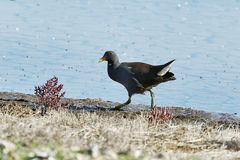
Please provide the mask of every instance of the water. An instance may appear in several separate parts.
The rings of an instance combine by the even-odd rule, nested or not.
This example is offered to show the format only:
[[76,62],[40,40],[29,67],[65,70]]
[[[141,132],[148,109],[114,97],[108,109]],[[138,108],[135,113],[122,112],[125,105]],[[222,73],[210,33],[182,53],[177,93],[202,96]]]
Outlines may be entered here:
[[[98,0],[91,1],[71,0],[18,0],[0,1],[0,62],[1,66],[0,73],[0,91],[11,91],[29,93],[34,93],[34,86],[43,84],[48,79],[56,75],[64,86],[66,97],[79,98],[100,98],[106,100],[122,102],[127,100],[127,93],[123,86],[109,79],[106,70],[106,63],[98,64],[98,60],[106,50],[113,50],[117,52],[121,61],[142,61],[153,64],[161,64],[173,59],[177,59],[172,69],[178,80],[160,85],[154,89],[158,105],[169,105],[190,107],[218,112],[240,113],[240,73],[239,69],[240,53],[240,0],[220,1],[197,0],[187,1],[178,0],[174,1],[162,0],[142,1],[134,0],[130,1]],[[144,95],[135,95],[132,103],[150,104],[150,97],[148,93]]]

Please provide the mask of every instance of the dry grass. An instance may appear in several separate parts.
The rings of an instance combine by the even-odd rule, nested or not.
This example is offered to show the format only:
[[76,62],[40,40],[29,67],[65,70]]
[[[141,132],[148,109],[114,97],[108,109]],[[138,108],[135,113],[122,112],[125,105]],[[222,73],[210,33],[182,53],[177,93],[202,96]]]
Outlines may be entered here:
[[[166,160],[179,159],[193,159],[197,160],[204,159],[230,159],[235,160],[240,159],[240,129],[235,126],[224,127],[222,126],[210,126],[204,123],[186,122],[176,122],[172,121],[155,125],[150,125],[143,114],[126,113],[118,112],[93,112],[81,111],[77,113],[72,113],[68,111],[64,111],[60,112],[54,111],[49,112],[45,117],[35,113],[30,116],[26,114],[28,116],[18,116],[20,112],[26,112],[25,109],[21,109],[17,112],[3,112],[3,108],[0,112],[0,157],[12,156],[15,159],[34,156],[44,156],[39,153],[43,149],[49,156],[58,157],[55,159],[105,159],[110,157],[110,159],[162,159]],[[5,140],[11,144],[12,143],[17,146],[11,151],[4,151],[4,146],[1,140]],[[27,155],[22,155],[25,151]]]

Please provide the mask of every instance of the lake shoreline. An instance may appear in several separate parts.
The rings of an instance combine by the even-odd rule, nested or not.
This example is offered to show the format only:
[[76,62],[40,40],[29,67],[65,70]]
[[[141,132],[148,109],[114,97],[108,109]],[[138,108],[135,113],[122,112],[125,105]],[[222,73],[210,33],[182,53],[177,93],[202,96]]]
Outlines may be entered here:
[[[157,106],[158,108],[165,107],[169,109],[172,113],[173,114],[175,119],[196,121],[200,121],[212,123],[229,124],[233,124],[240,125],[240,117],[236,114],[225,113],[209,112],[201,110],[196,110],[188,107],[162,106]],[[63,103],[67,103],[70,110],[78,111],[82,110],[91,111],[104,111],[104,110],[108,111],[108,109],[112,108],[119,103],[108,101],[104,101],[100,99],[93,99],[89,98],[85,99],[81,99],[63,98],[62,101]],[[21,106],[22,105],[34,108],[38,108],[38,106],[37,97],[34,95],[15,92],[0,92],[0,105],[4,102],[8,102],[10,103],[14,102]],[[134,104],[130,104],[130,105],[123,107],[123,110],[118,112],[129,113],[135,113],[146,112],[150,110],[149,106],[140,104],[136,105]],[[117,112],[119,111],[114,111]]]
[[109,109],[118,103],[93,99],[74,99],[64,98],[63,101],[69,104],[68,108],[59,111],[53,110],[49,110],[46,114],[41,116],[36,96],[22,93],[0,92],[0,148],[0,157],[13,157],[17,159],[42,158],[69,159],[117,159],[134,159],[138,160],[145,159],[162,159],[166,160],[177,159],[212,159],[214,158],[227,160],[228,159],[240,158],[239,154],[240,148],[239,136],[240,120],[238,116],[226,113],[213,113],[202,111],[194,110],[190,108],[172,107],[167,107],[173,116],[171,120],[153,124],[148,121],[145,114],[149,113],[149,107],[145,105],[130,105],[124,108],[123,111],[110,111]]

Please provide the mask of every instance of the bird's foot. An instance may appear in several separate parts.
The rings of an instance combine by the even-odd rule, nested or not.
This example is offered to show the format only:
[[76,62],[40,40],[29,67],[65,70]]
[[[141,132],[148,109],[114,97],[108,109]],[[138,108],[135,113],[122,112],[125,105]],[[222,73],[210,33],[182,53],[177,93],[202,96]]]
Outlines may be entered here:
[[119,107],[115,106],[114,108],[110,108],[110,111],[122,111],[124,110],[120,108],[122,107]]
[[152,107],[151,105],[150,110],[154,110],[152,109],[156,108],[158,107],[156,105],[153,106]]
[[112,109],[117,110],[122,110],[120,109],[124,106],[121,104],[116,106]]
[[121,108],[127,105],[131,102],[131,96],[129,96],[128,100],[124,103],[122,104],[118,104],[120,105],[114,106],[116,107],[112,109],[117,110],[119,110],[117,111],[122,110]]

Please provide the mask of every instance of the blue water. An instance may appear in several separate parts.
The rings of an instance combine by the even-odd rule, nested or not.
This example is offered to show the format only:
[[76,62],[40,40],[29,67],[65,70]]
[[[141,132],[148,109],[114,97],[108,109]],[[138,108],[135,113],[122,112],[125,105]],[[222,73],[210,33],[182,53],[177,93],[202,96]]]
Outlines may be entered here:
[[[34,93],[34,86],[42,84],[55,74],[64,85],[66,97],[79,98],[99,98],[112,101],[122,102],[127,99],[127,93],[123,86],[113,81],[107,76],[106,63],[97,63],[98,59],[103,55],[106,50],[113,50],[117,52],[121,61],[142,61],[153,64],[161,64],[173,59],[177,59],[172,69],[176,76],[177,80],[160,85],[154,89],[158,106],[184,106],[218,112],[240,113],[240,34],[240,0],[221,0],[217,1],[201,0],[184,1],[180,0],[154,0],[150,1],[138,0],[124,0],[120,1],[108,0],[94,0],[90,1],[72,0],[8,0],[0,2],[0,68],[0,91],[11,91],[29,93]],[[135,95],[132,103],[150,104],[150,97],[148,93],[144,95]]]

